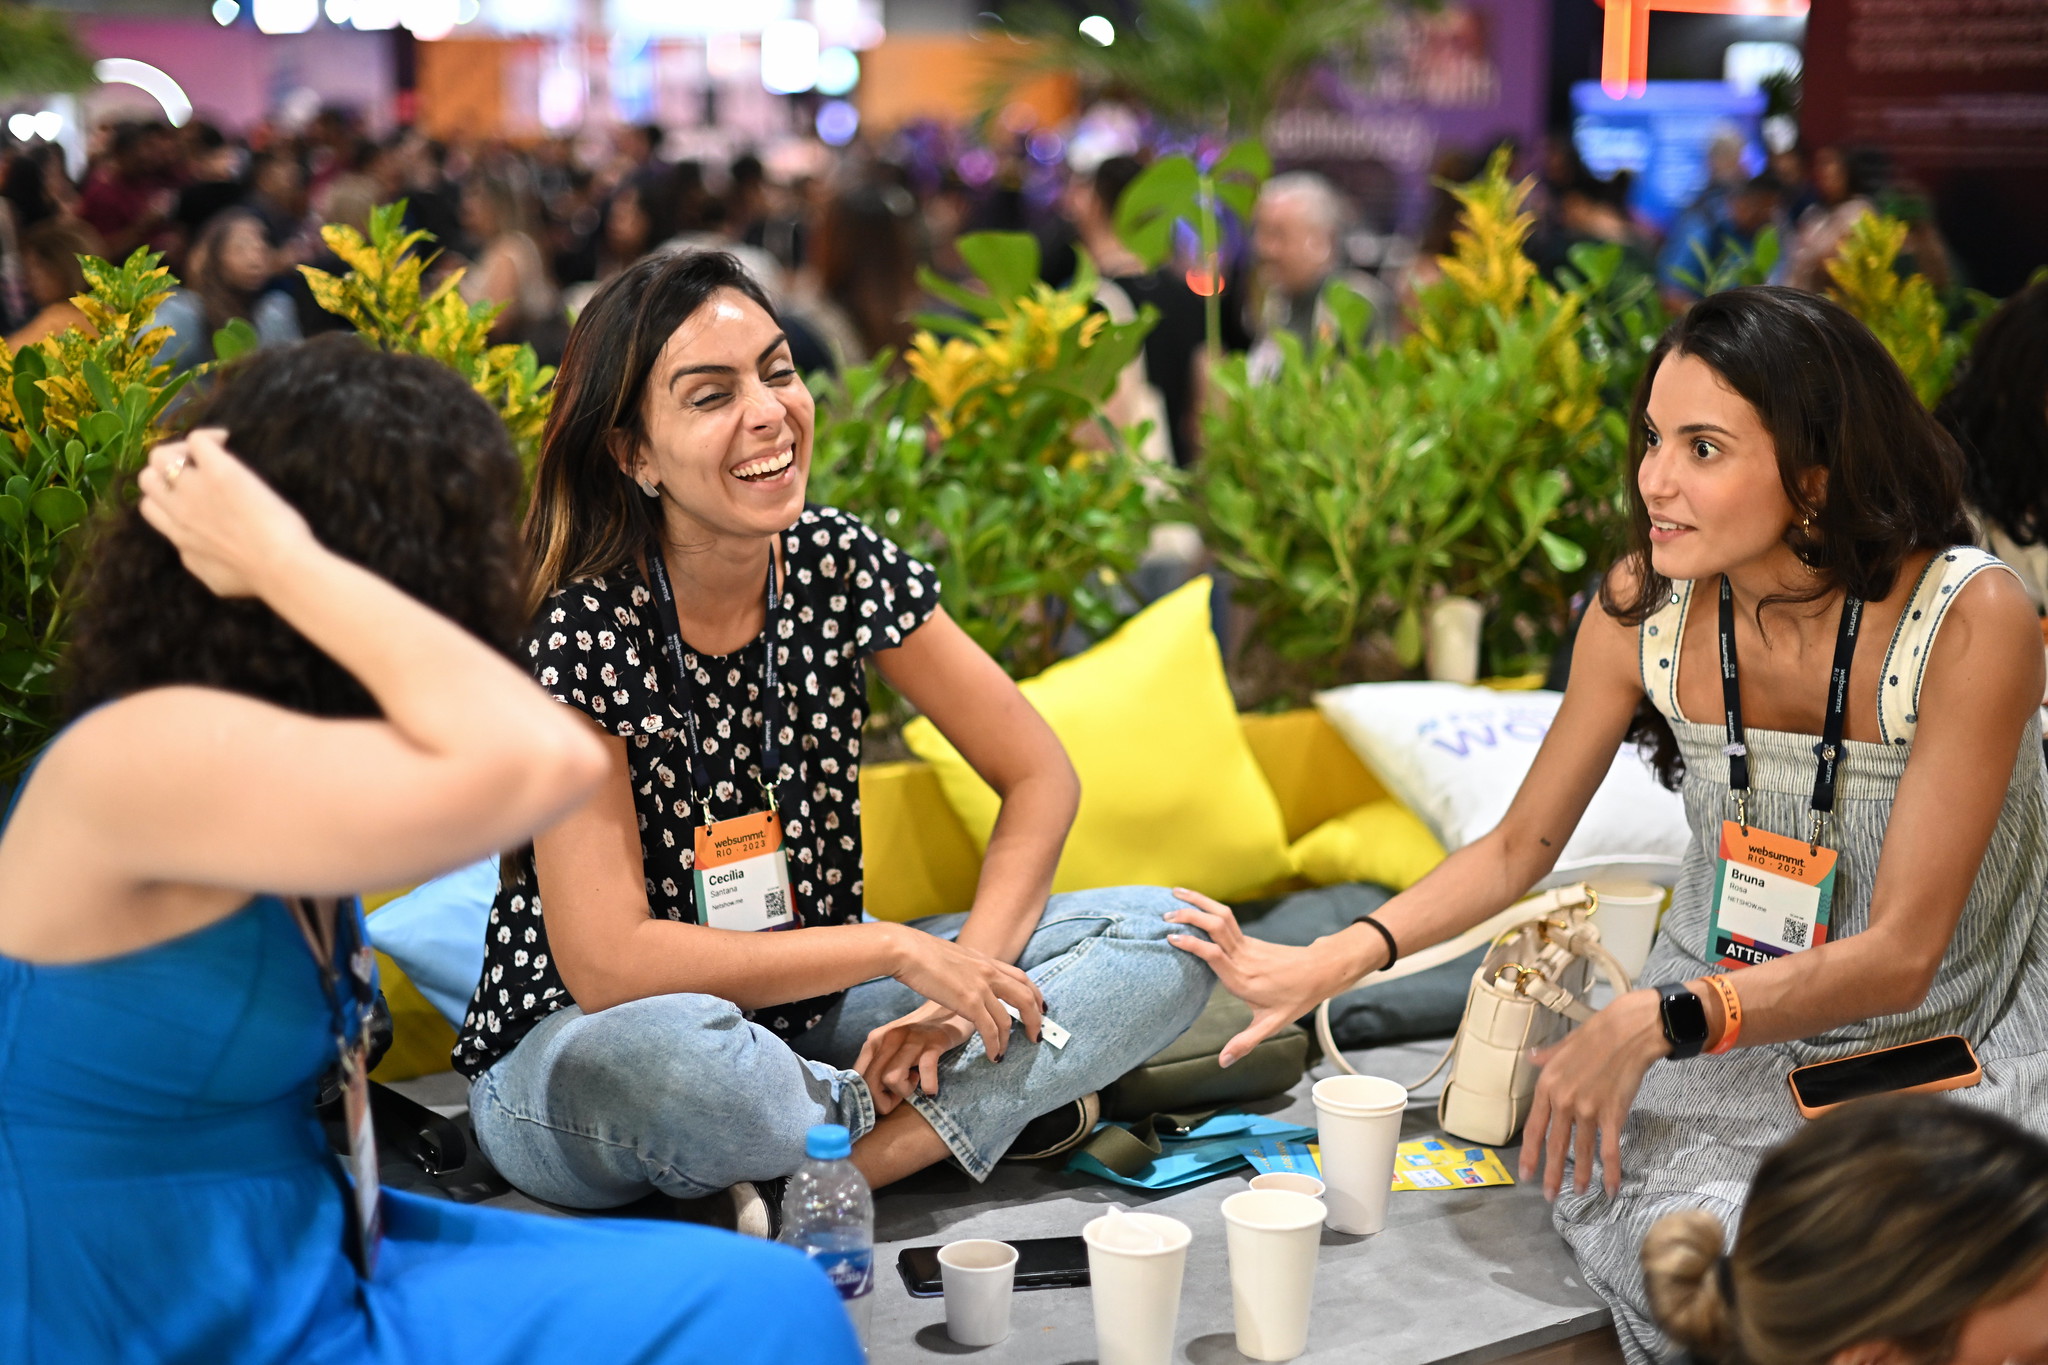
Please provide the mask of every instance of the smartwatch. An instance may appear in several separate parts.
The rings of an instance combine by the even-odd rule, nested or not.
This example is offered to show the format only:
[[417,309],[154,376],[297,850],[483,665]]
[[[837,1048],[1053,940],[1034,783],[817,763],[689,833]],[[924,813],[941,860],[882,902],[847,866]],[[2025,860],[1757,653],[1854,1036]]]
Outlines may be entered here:
[[1670,983],[1657,987],[1663,1034],[1670,1046],[1669,1059],[1679,1061],[1691,1059],[1700,1055],[1709,1037],[1708,1020],[1704,1002],[1684,983]]

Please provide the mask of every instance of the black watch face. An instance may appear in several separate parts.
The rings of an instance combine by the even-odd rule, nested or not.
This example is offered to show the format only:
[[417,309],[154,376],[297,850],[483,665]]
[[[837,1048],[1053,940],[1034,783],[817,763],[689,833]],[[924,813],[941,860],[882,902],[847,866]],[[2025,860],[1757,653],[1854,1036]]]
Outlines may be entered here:
[[1687,987],[1665,987],[1661,997],[1661,1009],[1664,1033],[1674,1050],[1674,1056],[1694,1056],[1707,1040],[1708,1028],[1704,1002]]

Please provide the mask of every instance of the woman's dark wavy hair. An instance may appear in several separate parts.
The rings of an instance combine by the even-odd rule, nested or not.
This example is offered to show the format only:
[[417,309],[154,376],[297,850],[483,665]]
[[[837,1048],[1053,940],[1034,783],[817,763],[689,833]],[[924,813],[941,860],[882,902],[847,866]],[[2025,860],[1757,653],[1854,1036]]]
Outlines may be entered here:
[[718,251],[652,255],[627,268],[598,291],[572,328],[558,374],[524,530],[532,566],[525,602],[529,616],[562,583],[615,570],[660,543],[660,502],[646,497],[620,466],[612,445],[616,434],[643,439],[642,402],[649,374],[672,333],[722,289],[737,290],[774,318],[777,311],[763,289],[733,256]]
[[2005,302],[1980,328],[1963,374],[1937,409],[1937,416],[1956,439],[1965,456],[1967,496],[1975,510],[2023,546],[2048,541],[2048,279],[2042,279]]
[[[381,353],[350,335],[334,335],[258,353],[230,367],[188,425],[226,428],[228,448],[300,512],[324,547],[369,569],[509,655],[525,621],[520,602],[521,557],[512,519],[521,472],[501,420],[457,374],[429,360]],[[177,683],[223,688],[319,716],[376,716],[379,709],[360,684],[257,599],[219,599],[183,567],[171,544],[142,519],[134,497],[121,497],[90,545],[68,661],[66,701],[70,714],[142,689]]]
[[[1812,602],[1841,587],[1870,602],[1887,597],[1908,554],[1975,540],[1963,499],[1963,458],[1954,441],[1924,407],[1882,343],[1844,308],[1818,295],[1780,286],[1729,289],[1701,300],[1667,330],[1650,355],[1632,405],[1627,483],[1631,523],[1630,576],[1610,576],[1601,589],[1601,606],[1625,625],[1639,626],[1667,600],[1672,584],[1652,568],[1649,516],[1637,480],[1646,449],[1646,407],[1658,368],[1672,354],[1697,357],[1752,406],[1774,442],[1782,486],[1800,521],[1786,531],[1786,544],[1814,573],[1808,591],[1765,598],[1757,609]],[[1645,700],[1630,731],[1667,787],[1678,787],[1684,763],[1667,721]],[[1805,488],[1815,470],[1825,472],[1825,494],[1816,501]]]

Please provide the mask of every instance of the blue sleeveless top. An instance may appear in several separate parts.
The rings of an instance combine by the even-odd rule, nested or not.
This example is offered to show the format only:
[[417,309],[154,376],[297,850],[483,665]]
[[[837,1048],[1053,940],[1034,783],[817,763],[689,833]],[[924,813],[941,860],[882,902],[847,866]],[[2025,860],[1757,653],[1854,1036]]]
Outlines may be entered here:
[[282,900],[260,895],[217,923],[140,950],[82,964],[31,964],[0,955],[0,1361],[7,1365],[494,1365],[550,1359],[855,1364],[861,1357],[826,1278],[789,1249],[705,1228],[662,1222],[568,1221],[384,1192],[386,1237],[374,1280],[360,1280],[344,1249],[346,1184],[313,1111],[317,1081],[336,1056],[326,997],[304,937]]

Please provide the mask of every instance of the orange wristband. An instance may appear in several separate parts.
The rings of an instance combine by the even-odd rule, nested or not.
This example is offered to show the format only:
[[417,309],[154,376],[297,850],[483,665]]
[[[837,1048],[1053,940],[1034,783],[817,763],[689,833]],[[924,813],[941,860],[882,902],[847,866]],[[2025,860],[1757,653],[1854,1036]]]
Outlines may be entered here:
[[1736,1046],[1741,1029],[1742,1009],[1735,987],[1726,975],[1713,974],[1702,978],[1717,993],[1723,1008],[1723,1030],[1720,1040],[1707,1051],[1710,1056],[1727,1052]]

